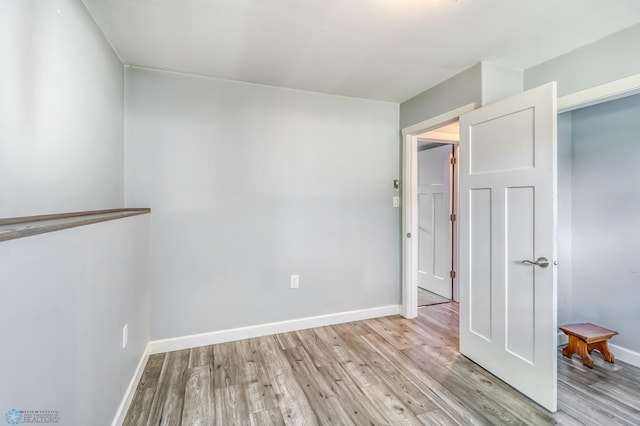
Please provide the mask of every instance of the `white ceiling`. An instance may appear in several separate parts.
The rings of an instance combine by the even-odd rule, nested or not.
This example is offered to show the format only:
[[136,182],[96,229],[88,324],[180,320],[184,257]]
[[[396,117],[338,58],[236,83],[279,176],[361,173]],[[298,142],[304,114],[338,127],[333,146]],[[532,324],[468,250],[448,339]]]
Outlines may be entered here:
[[525,69],[640,22],[640,0],[285,0],[83,0],[124,63],[133,65],[313,91],[397,102],[403,101],[483,60],[517,68]]

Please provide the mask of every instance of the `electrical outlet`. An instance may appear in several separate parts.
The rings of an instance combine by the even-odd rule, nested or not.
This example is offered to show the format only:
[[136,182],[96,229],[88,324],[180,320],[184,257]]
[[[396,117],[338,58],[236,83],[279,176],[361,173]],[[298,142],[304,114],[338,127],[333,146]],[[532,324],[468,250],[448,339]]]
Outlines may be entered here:
[[126,348],[128,341],[128,324],[125,324],[122,330],[122,347],[123,349]]
[[290,286],[292,289],[297,288],[299,288],[299,275],[291,275],[290,280]]
[[398,196],[394,196],[393,199],[393,207],[397,208],[400,207],[400,197]]

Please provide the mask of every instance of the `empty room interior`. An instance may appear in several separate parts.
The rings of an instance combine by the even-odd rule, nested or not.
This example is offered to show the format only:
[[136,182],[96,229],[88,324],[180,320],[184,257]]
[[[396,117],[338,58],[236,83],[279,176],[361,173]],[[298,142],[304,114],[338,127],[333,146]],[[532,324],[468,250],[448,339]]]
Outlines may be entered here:
[[73,425],[558,424],[573,425],[640,424],[640,274],[640,2],[633,0],[506,1],[502,0],[211,1],[127,0],[3,0],[0,7],[0,282],[1,294],[0,414],[7,424],[35,423]]

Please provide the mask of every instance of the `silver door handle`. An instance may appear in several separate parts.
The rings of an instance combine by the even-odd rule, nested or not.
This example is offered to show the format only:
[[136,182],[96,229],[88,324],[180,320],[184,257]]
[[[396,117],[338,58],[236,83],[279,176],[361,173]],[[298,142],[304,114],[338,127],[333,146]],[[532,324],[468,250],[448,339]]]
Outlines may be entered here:
[[544,257],[539,257],[536,261],[524,260],[521,261],[521,263],[526,264],[538,266],[542,268],[545,268],[549,266],[549,260]]

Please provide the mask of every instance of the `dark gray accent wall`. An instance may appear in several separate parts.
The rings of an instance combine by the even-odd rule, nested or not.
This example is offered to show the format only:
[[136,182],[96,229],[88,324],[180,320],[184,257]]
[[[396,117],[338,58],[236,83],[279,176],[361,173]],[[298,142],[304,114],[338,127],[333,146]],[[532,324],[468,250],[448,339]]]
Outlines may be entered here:
[[640,353],[638,337],[640,286],[640,122],[640,94],[572,112],[572,249],[573,267],[572,304],[573,320],[579,322],[589,321],[619,331],[620,335],[614,338],[611,342]]
[[553,81],[558,81],[558,95],[561,96],[634,75],[640,73],[640,23],[633,26],[563,55],[528,69],[524,73],[525,90]]

